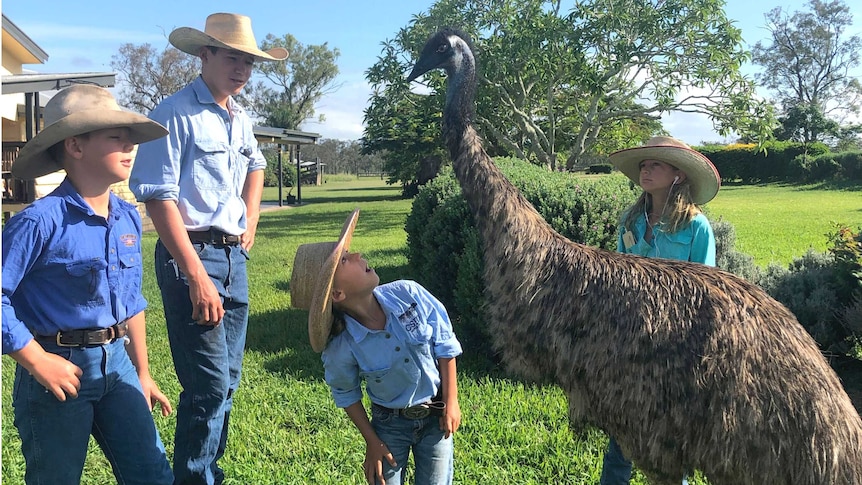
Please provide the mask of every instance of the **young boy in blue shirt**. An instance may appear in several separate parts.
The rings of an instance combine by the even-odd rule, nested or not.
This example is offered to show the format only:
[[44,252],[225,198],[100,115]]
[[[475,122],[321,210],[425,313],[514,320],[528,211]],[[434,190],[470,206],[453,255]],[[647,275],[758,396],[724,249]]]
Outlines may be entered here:
[[[359,212],[358,208],[346,220],[338,242],[305,244],[298,248],[290,284],[292,306],[309,311],[309,335],[313,350],[322,353],[326,380],[337,406],[344,409],[366,442],[364,473],[369,484],[400,485],[403,481],[409,454],[413,452],[416,485],[451,485],[453,478],[453,433],[460,427],[461,413],[458,400],[455,358],[463,352],[445,308],[434,296],[415,281],[401,280],[381,285],[377,274],[359,254],[348,251]],[[371,422],[361,401],[363,380],[372,405]]]
[[20,436],[26,465],[25,480],[28,484],[80,484],[90,434],[95,438],[113,468],[118,484],[172,484],[173,476],[151,414],[156,401],[166,417],[172,406],[149,374],[144,311],[147,303],[142,295],[141,220],[136,207],[111,193],[110,185],[129,178],[135,144],[168,135],[165,128],[141,115],[122,111],[108,90],[90,85],[75,85],[57,93],[47,104],[44,111],[45,128],[22,148],[11,169],[16,178],[33,179],[65,168],[66,178],[56,190],[35,202],[9,220],[2,232],[2,351],[17,362],[13,399],[14,422]]

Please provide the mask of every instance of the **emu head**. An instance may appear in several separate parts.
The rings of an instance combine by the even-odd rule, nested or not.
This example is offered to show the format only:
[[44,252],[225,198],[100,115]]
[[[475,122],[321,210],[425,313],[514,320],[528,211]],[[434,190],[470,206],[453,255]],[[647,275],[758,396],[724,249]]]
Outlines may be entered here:
[[464,53],[471,52],[469,37],[462,31],[452,28],[446,28],[438,32],[428,39],[422,50],[419,58],[406,80],[411,82],[420,76],[434,69],[443,68],[450,75],[462,66]]

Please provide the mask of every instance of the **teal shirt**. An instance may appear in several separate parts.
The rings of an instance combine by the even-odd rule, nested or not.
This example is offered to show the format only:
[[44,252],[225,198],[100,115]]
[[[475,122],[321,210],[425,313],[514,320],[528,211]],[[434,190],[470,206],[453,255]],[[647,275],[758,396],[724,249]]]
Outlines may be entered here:
[[622,253],[633,254],[642,256],[681,260],[700,263],[715,267],[716,252],[714,235],[708,219],[702,214],[698,214],[688,225],[674,233],[664,232],[660,226],[654,227],[654,239],[648,243],[643,239],[646,229],[646,218],[642,215],[635,221],[632,233],[634,244],[627,246],[624,237],[628,230],[620,224],[618,235],[618,251]]

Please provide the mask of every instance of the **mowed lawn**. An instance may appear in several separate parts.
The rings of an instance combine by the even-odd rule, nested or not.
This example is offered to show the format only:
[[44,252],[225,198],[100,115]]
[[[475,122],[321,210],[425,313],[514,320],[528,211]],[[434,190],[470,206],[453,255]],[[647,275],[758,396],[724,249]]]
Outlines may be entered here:
[[[289,281],[295,251],[299,244],[336,239],[345,216],[356,206],[362,209],[351,249],[364,253],[383,281],[413,277],[407,270],[405,222],[412,201],[399,199],[399,190],[377,179],[341,180],[332,177],[321,187],[302,187],[303,205],[267,211],[262,216],[250,264],[252,309],[242,385],[235,398],[228,451],[221,463],[227,474],[226,484],[361,484],[364,443],[343,412],[335,407],[323,379],[322,364],[307,342],[306,313],[290,308]],[[459,381],[463,423],[456,437],[456,484],[496,484],[597,483],[606,437],[595,429],[569,430],[566,400],[555,386],[538,387],[507,377],[502,370],[467,351],[459,361]],[[862,192],[767,186],[724,187],[708,208],[710,217],[722,217],[736,225],[739,249],[753,255],[760,266],[772,261],[788,262],[811,246],[823,250],[831,220],[854,226],[862,225]],[[151,373],[175,404],[180,390],[174,374],[164,326],[161,303],[152,270],[155,233],[147,233],[144,240],[145,294],[151,304],[147,312]],[[15,363],[5,355],[2,360],[2,484],[23,483],[24,466],[11,405]],[[108,464],[92,440],[82,484],[114,483]],[[155,412],[155,420],[171,457],[175,416],[164,418]],[[276,188],[265,189],[265,201],[277,201]],[[632,483],[644,484],[643,478],[637,473]],[[696,476],[690,483],[707,483]]]

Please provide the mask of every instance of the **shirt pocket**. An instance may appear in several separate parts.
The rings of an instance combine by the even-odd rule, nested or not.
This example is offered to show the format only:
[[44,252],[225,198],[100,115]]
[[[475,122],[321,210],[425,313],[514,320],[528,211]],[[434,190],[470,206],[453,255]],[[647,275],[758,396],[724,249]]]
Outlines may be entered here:
[[88,260],[68,262],[65,266],[69,279],[69,283],[66,287],[70,301],[79,306],[93,306],[105,304],[105,296],[108,292],[106,284],[106,274],[107,262],[103,259],[92,259]]
[[192,169],[193,177],[196,188],[208,190],[226,190],[231,183],[230,174],[229,146],[225,143],[210,139],[197,139],[195,143],[195,156]]
[[142,270],[141,255],[138,251],[130,251],[126,252],[121,252],[119,256],[121,272],[120,271],[121,286],[127,294],[134,294],[141,291]]
[[433,334],[433,328],[425,320],[417,316],[416,318],[403,324],[407,335],[407,341],[413,351],[423,355],[430,355],[431,349],[431,341]]
[[399,365],[379,370],[364,372],[360,372],[360,376],[365,380],[366,386],[366,390],[370,396],[381,402],[391,402],[406,390],[414,388],[419,379],[419,372],[414,361],[409,364]]
[[674,233],[662,233],[661,238],[657,244],[660,244],[659,249],[658,256],[669,259],[673,259],[685,261],[689,261],[691,252],[693,239],[693,233],[689,230],[682,230]]

